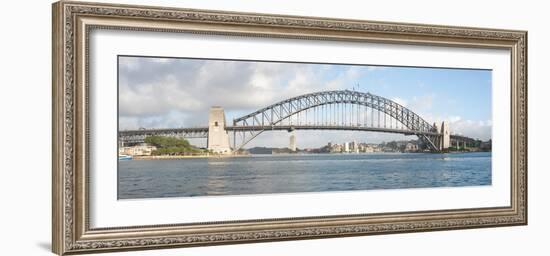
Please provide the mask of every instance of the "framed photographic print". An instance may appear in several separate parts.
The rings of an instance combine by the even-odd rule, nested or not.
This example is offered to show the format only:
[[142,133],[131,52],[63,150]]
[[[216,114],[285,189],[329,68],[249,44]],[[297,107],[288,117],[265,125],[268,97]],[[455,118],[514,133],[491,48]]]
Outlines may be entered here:
[[53,252],[60,254],[191,246],[490,227],[527,224],[527,32],[507,30],[244,13],[62,1],[53,4]]

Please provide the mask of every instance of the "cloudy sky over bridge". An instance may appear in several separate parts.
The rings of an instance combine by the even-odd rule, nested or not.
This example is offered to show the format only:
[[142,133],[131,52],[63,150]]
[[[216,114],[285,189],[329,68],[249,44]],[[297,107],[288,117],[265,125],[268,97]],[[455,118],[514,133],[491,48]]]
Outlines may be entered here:
[[[367,92],[391,99],[412,110],[430,123],[448,121],[453,132],[484,140],[490,139],[492,127],[491,115],[491,71],[481,70],[344,65],[210,60],[164,58],[127,57],[120,56],[119,61],[119,129],[198,127],[207,125],[208,109],[212,106],[222,106],[225,110],[228,124],[236,118],[285,99],[307,93],[329,90],[342,90],[346,89]],[[330,141],[337,143],[355,140],[359,142],[376,142],[417,138],[412,136],[366,132],[317,131],[295,131],[299,148],[321,146]],[[247,146],[287,146],[289,136],[287,132],[265,132]]]

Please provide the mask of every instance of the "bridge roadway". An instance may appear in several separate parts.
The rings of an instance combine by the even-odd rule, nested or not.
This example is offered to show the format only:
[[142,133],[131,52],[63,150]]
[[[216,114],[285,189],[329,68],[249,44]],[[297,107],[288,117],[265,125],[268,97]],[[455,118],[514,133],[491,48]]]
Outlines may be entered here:
[[[224,128],[228,132],[262,131],[275,130],[283,130],[287,131],[300,130],[329,130],[352,131],[365,131],[393,133],[408,135],[430,135],[434,136],[439,134],[435,132],[421,132],[412,130],[404,129],[382,128],[362,126],[317,125],[277,125],[273,126],[228,126]],[[195,127],[193,128],[181,128],[159,129],[149,129],[129,130],[119,131],[119,136],[124,142],[133,143],[143,142],[146,136],[153,136],[157,135],[168,136],[172,136],[186,138],[208,138],[208,127]]]
[[408,135],[418,135],[422,134],[427,135],[438,135],[438,133],[432,132],[421,132],[412,130],[404,129],[380,128],[376,127],[360,126],[350,126],[328,125],[276,125],[274,126],[230,126],[226,127],[226,131],[250,131],[273,130],[285,130],[289,131],[298,130],[329,130],[352,131],[368,131],[377,132],[396,133]]

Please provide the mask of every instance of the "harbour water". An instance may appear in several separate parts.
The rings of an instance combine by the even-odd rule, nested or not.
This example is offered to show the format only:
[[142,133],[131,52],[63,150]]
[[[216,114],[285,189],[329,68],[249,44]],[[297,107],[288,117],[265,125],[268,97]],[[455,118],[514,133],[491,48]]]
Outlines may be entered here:
[[155,198],[174,197],[284,193],[343,191],[414,188],[472,186],[491,185],[491,152],[479,152],[474,153],[439,154],[427,153],[387,153],[365,154],[318,154],[296,155],[254,155],[243,157],[200,158],[165,160],[141,160],[119,161],[118,168],[118,199]]

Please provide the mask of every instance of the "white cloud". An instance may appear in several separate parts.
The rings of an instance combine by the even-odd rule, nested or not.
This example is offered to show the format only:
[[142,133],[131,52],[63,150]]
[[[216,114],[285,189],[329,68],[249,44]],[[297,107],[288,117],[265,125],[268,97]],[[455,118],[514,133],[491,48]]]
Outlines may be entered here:
[[413,96],[409,107],[414,111],[425,112],[432,111],[433,103],[435,96],[436,95],[432,93],[420,96]]
[[[149,58],[120,57],[119,109],[120,120],[119,125],[121,129],[133,129],[151,124],[150,120],[158,118],[172,112],[185,113],[188,118],[180,120],[177,126],[192,126],[201,125],[210,106],[223,106],[230,117],[232,112],[250,112],[282,100],[299,95],[316,91],[341,89],[350,87],[360,75],[358,68],[350,66],[330,79],[326,79],[326,73],[331,71],[331,65],[309,65],[281,63],[226,61],[188,60]],[[165,122],[167,128],[175,122]],[[169,120],[165,117],[159,120]],[[163,125],[158,121],[158,125]]]
[[174,61],[173,59],[169,58],[152,58],[151,61],[157,63],[168,64]]
[[419,115],[431,125],[435,122],[439,124],[444,121],[449,123],[451,133],[463,135],[474,138],[484,140],[489,140],[492,136],[492,124],[491,120],[473,120],[463,119],[462,117],[454,115],[444,116],[433,116],[434,108],[433,103],[436,96],[435,94],[431,93],[419,96],[413,96],[410,101],[398,97],[392,98],[392,100],[408,108]]
[[492,138],[492,120],[479,121],[458,119],[456,120],[450,121],[451,132],[456,134],[463,135],[474,138],[479,139],[486,141]]
[[[330,65],[309,65],[281,63],[226,61],[183,60],[164,58],[143,58],[121,57],[119,61],[120,65],[119,96],[119,129],[186,127],[206,126],[208,109],[212,106],[221,106],[225,108],[228,122],[232,119],[285,99],[299,95],[316,91],[350,89],[364,76],[368,74],[363,67],[353,66],[339,66],[337,71]],[[465,120],[451,116],[439,118],[431,115],[435,94],[428,94],[409,98],[392,98],[398,103],[411,109],[430,122],[448,120],[452,131],[483,139],[490,138],[492,124],[488,121]],[[329,139],[339,143],[354,140],[362,142],[378,142],[403,139],[414,139],[415,137],[391,134],[365,132],[297,131],[298,145],[302,147],[307,146],[321,146],[327,143]],[[289,135],[285,132],[266,132],[254,140],[250,145],[279,146],[287,146]],[[367,71],[384,69],[387,67],[367,67]]]
[[464,119],[459,116],[451,116],[435,117],[431,115],[427,114],[421,116],[432,125],[434,122],[439,123],[445,121],[449,123],[449,127],[452,134],[462,135],[476,139],[479,139],[484,141],[488,140],[492,138],[492,120],[474,120]]

